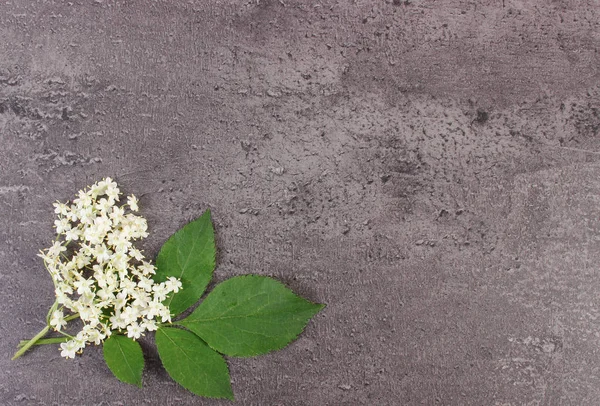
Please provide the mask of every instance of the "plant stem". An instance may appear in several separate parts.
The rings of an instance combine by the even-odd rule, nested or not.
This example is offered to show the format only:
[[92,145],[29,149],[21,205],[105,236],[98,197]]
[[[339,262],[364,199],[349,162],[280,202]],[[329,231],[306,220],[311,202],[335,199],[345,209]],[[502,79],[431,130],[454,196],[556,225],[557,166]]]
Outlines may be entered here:
[[[59,344],[70,340],[71,338],[66,336],[64,337],[60,337],[44,338],[40,339],[32,345]],[[19,349],[26,345],[30,340],[21,340],[18,345],[17,348]]]
[[52,315],[52,314],[57,308],[58,307],[58,303],[56,300],[49,310],[46,317],[46,322],[49,326]]
[[49,332],[50,328],[47,324],[34,338],[33,338],[26,343],[22,348],[15,353],[11,360],[14,360],[18,358],[22,355],[32,346],[41,339]]
[[75,319],[79,318],[79,313],[78,313],[65,317],[65,321],[68,322]]
[[[45,328],[33,338],[29,340],[21,340],[16,348],[21,349],[15,354],[12,359],[13,360],[19,357],[29,348],[34,345],[57,344],[62,343],[74,338],[60,331],[58,331],[66,337],[55,337],[44,339],[43,336],[49,332],[51,326],[48,326]],[[64,318],[66,322],[79,318],[79,314],[77,313]],[[27,349],[23,349],[26,345]]]

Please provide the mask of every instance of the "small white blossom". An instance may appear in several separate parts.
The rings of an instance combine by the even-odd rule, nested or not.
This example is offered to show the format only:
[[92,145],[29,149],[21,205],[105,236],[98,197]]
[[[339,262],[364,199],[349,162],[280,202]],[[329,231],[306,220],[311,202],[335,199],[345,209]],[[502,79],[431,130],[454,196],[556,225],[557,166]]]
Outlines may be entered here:
[[96,259],[100,264],[104,264],[110,260],[113,253],[113,252],[108,249],[106,245],[102,244],[103,245],[96,245],[94,248],[94,255]]
[[154,320],[144,320],[141,324],[142,329],[149,331],[155,331],[159,328]]
[[93,207],[88,206],[84,206],[82,207],[78,207],[76,212],[80,222],[84,224],[90,224],[93,222],[94,218]]
[[150,304],[146,307],[145,312],[146,318],[151,320],[155,317],[159,315],[162,310],[161,303],[156,301],[153,301],[149,303]]
[[65,240],[68,241],[76,241],[79,239],[80,235],[80,233],[75,229],[70,229],[66,231],[65,236]]
[[143,330],[137,323],[133,322],[127,326],[127,336],[134,339],[139,339],[142,334]]
[[181,281],[174,277],[169,277],[165,283],[165,287],[168,291],[176,293],[178,292],[182,285]]
[[114,269],[118,271],[122,271],[127,270],[127,262],[130,258],[122,252],[115,252],[111,259],[111,264]]
[[137,310],[132,306],[128,306],[123,309],[123,310],[121,314],[121,318],[126,322],[130,324],[136,321],[139,316],[139,314]]
[[163,283],[157,284],[154,285],[152,290],[154,291],[154,294],[158,301],[161,302],[165,300],[169,292],[165,285],[164,281]]
[[52,316],[50,322],[50,326],[54,328],[56,330],[54,331],[59,331],[68,324],[65,320],[63,312],[60,310],[55,310],[52,314]]
[[87,333],[84,328],[82,331],[78,332],[74,339],[72,340],[74,343],[78,348],[78,352],[84,348],[85,346],[86,341],[87,337]]
[[62,252],[66,251],[66,246],[62,245],[59,241],[55,241],[53,245],[53,246],[48,249],[48,256],[53,257],[58,257]]
[[109,320],[111,324],[112,328],[117,329],[126,329],[126,328],[128,324],[121,316],[121,314],[122,313],[118,312],[111,316]]
[[143,261],[142,260],[142,265],[137,268],[142,272],[143,275],[148,275],[155,274],[155,267],[151,264],[147,262]]
[[82,331],[85,333],[86,337],[86,341],[91,342],[92,342],[96,345],[100,345],[103,340],[106,336],[96,329],[88,325],[87,325],[85,326],[84,326]]
[[134,247],[133,247],[128,250],[130,256],[134,258],[135,260],[140,261],[144,259],[144,257],[141,251]]
[[127,293],[125,292],[119,291],[114,302],[114,305],[115,309],[119,310],[125,306],[127,302]]
[[58,202],[56,202],[55,204],[54,202],[55,212],[54,210],[55,213],[63,216],[67,216],[69,209],[68,211],[68,206],[62,203]]
[[128,195],[127,203],[129,207],[133,212],[137,212],[138,210],[138,200],[134,195],[130,195],[129,197]]
[[151,292],[154,284],[153,280],[140,275],[139,280],[137,286],[147,292]]
[[119,196],[120,192],[118,188],[116,187],[116,183],[114,183],[114,186],[110,185],[109,184],[106,191],[106,195],[107,195],[110,202],[110,200],[115,201],[119,201]]
[[109,216],[109,217],[113,222],[113,226],[115,226],[119,225],[122,221],[125,215],[125,211],[122,207],[114,206],[113,205],[112,211]]
[[160,311],[159,315],[161,319],[162,322],[165,323],[171,322],[171,315],[168,308],[163,306],[163,307]]
[[66,218],[62,218],[54,222],[56,229],[57,234],[62,234],[67,231],[71,229],[71,225],[68,219]]
[[74,282],[73,285],[79,295],[83,295],[86,293],[91,292],[91,288],[94,283],[94,279],[81,279],[79,280]]
[[122,292],[126,295],[133,295],[137,287],[137,285],[133,280],[127,279],[123,279],[125,280],[121,280],[120,286],[121,292]]
[[61,352],[61,356],[67,358],[74,358],[76,354],[76,353],[79,349],[79,345],[73,340],[71,340],[60,344]]
[[102,212],[108,212],[112,207],[111,203],[108,199],[104,198],[101,198],[96,205],[96,209]]

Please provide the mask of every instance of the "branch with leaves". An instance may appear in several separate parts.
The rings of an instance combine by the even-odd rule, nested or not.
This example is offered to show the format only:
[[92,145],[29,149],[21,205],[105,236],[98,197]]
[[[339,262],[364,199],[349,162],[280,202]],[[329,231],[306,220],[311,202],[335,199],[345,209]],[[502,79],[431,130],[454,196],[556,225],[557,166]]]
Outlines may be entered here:
[[[70,204],[55,203],[57,238],[52,247],[40,253],[55,285],[56,300],[48,313],[46,326],[33,339],[21,341],[13,358],[18,358],[34,345],[60,344],[61,356],[72,358],[89,344],[103,345],[104,360],[118,380],[141,387],[144,364],[143,352],[137,340],[148,331],[156,331],[155,341],[161,361],[170,376],[182,386],[199,396],[233,399],[228,367],[224,357],[251,357],[284,348],[300,334],[310,319],[324,307],[296,295],[281,283],[269,277],[254,275],[236,276],[217,284],[187,317],[181,315],[200,300],[212,278],[215,267],[216,248],[210,210],[183,227],[167,240],[160,250],[154,267],[132,243],[147,236],[145,219],[132,213],[138,210],[138,200],[131,194],[126,203],[119,205],[121,193],[114,181],[107,177],[84,191]],[[74,336],[67,331],[68,322],[77,319],[83,321],[83,328]],[[52,329],[62,336],[45,338]]]

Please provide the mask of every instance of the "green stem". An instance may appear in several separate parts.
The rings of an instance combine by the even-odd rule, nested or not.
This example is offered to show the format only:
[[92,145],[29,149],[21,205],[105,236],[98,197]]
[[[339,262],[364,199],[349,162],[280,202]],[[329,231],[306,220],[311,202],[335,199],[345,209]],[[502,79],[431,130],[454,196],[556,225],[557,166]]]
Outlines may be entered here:
[[78,313],[65,317],[65,321],[68,322],[75,319],[79,318],[79,313]]
[[33,338],[26,343],[22,348],[15,353],[11,360],[14,360],[18,358],[22,355],[32,346],[41,339],[49,332],[50,328],[47,324],[34,338]]
[[[32,345],[34,345],[58,344],[69,341],[72,337],[64,336],[66,337],[62,337],[44,338],[40,339]],[[30,340],[21,340],[18,345],[17,348],[21,348],[27,344]]]
[[[43,338],[50,330],[50,326],[48,325],[39,332],[36,336],[29,340],[23,340],[17,345],[18,351],[14,355],[11,360],[14,360],[18,358],[22,355],[30,348],[34,345],[38,345],[60,343],[65,342],[73,338],[70,336],[53,338],[43,339]],[[77,313],[64,318],[68,322],[70,321],[79,318],[79,314]],[[51,311],[56,308],[56,303],[52,306]]]
[[46,321],[49,326],[50,322],[53,312],[57,309],[58,305],[58,302],[56,300],[49,310],[47,314]]

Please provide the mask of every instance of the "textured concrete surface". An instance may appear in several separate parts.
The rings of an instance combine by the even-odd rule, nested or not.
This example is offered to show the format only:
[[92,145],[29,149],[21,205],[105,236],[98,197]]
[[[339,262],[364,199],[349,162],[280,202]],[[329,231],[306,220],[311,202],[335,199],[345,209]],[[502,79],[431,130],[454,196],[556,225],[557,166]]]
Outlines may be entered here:
[[122,1],[100,0],[47,1],[12,0],[0,3],[0,297],[3,302],[0,324],[0,403],[10,405],[130,405],[227,404],[196,398],[172,382],[160,366],[151,338],[144,343],[148,361],[142,390],[116,382],[103,362],[100,349],[90,349],[74,361],[63,360],[55,347],[38,348],[16,362],[8,361],[18,341],[37,332],[53,299],[52,285],[36,253],[52,240],[52,201],[69,199],[77,190],[107,175],[116,178],[125,192],[138,194],[152,234],[143,246],[150,257],[173,231],[207,208],[212,208],[220,247],[216,280],[248,272],[277,276],[302,295],[329,305],[286,350],[258,358],[228,360],[238,405],[600,405],[600,280],[598,273],[600,229],[600,74],[600,4],[596,1],[445,0],[374,1]]

